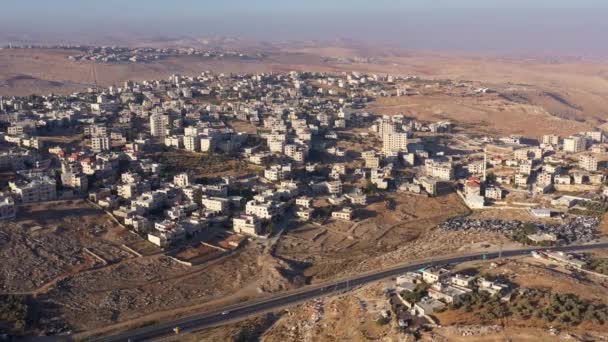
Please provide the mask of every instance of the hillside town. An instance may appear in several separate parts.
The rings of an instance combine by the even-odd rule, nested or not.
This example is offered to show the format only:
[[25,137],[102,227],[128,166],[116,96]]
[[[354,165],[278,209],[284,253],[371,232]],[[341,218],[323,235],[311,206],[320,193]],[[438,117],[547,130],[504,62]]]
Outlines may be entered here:
[[[560,244],[594,240],[599,217],[606,209],[605,167],[608,154],[604,131],[599,129],[568,136],[546,135],[541,137],[487,136],[466,132],[450,121],[425,122],[403,115],[380,115],[366,109],[376,98],[417,96],[433,81],[376,74],[295,72],[264,74],[220,74],[204,72],[194,78],[175,75],[166,80],[134,82],[62,96],[55,95],[0,98],[1,147],[0,168],[8,180],[0,185],[0,220],[14,220],[22,205],[61,200],[83,198],[103,209],[118,222],[150,243],[169,251],[194,242],[204,242],[219,231],[254,239],[265,239],[289,230],[295,222],[364,221],[370,204],[385,201],[384,210],[393,210],[395,205],[386,194],[403,192],[424,196],[442,196],[455,192],[472,211],[518,209],[550,222],[532,227],[522,224],[494,223],[498,228],[483,228],[493,223],[451,220],[442,225],[444,229],[506,230],[511,236],[523,230],[526,244]],[[492,90],[461,82],[445,81],[440,89],[465,96],[491,96]],[[115,54],[113,49],[94,49],[95,53]]]

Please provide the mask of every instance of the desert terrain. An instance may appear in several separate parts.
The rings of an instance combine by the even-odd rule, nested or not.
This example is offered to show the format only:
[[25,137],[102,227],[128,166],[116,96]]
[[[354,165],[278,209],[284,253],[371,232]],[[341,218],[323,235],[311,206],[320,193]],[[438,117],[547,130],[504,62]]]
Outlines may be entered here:
[[367,219],[352,223],[330,219],[322,225],[309,223],[303,225],[293,222],[294,228],[266,242],[252,242],[244,247],[193,266],[182,265],[133,233],[129,232],[93,204],[83,200],[58,201],[24,207],[16,221],[4,224],[0,229],[1,253],[5,261],[0,269],[0,287],[3,293],[27,296],[33,309],[40,313],[40,326],[49,331],[87,331],[92,334],[109,332],[136,327],[198,311],[261,297],[311,284],[315,284],[345,276],[374,270],[439,254],[461,254],[509,245],[507,238],[498,234],[487,234],[468,232],[442,232],[435,227],[448,218],[465,214],[469,211],[455,194],[434,198],[418,195],[394,194],[397,208],[382,215],[372,214],[384,210],[384,202],[372,203],[365,209],[371,213]]

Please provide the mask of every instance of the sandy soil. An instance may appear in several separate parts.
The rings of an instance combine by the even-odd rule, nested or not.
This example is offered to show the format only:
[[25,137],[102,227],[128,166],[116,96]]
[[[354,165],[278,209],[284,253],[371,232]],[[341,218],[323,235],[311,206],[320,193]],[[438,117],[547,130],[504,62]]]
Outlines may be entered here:
[[468,232],[445,232],[434,229],[438,224],[451,217],[467,214],[468,210],[455,194],[433,198],[406,194],[396,194],[397,209],[393,211],[385,210],[383,202],[371,204],[365,209],[371,212],[380,213],[358,223],[331,221],[323,225],[305,224],[287,233],[277,244],[276,254],[282,258],[299,262],[304,266],[303,273],[314,281],[321,281],[350,274],[363,272],[436,255],[481,251],[510,245],[505,237],[499,234],[483,234]]
[[545,134],[569,135],[590,128],[589,124],[559,118],[552,115],[543,107],[534,105],[509,102],[492,96],[476,97],[463,97],[439,95],[435,96],[420,96],[381,98],[371,104],[370,109],[383,114],[402,114],[418,118],[422,120],[452,120],[464,125],[471,132],[495,134],[518,134],[531,137],[539,137]]

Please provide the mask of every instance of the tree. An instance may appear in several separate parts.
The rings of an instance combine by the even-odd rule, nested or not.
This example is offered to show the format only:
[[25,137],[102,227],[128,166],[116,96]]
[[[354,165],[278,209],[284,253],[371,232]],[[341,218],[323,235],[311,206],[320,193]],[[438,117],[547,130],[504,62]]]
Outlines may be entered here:
[[365,186],[364,190],[366,194],[375,193],[377,190],[377,185],[371,182],[371,180],[367,180],[366,182],[366,186]]
[[272,222],[268,224],[266,228],[268,234],[272,234],[275,230],[275,226]]

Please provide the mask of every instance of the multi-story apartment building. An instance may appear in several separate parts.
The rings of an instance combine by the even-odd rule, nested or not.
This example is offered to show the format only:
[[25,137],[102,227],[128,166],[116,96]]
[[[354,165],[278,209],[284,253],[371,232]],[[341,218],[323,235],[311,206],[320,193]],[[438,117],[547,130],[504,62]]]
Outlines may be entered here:
[[454,169],[451,162],[446,162],[436,161],[428,158],[425,162],[425,172],[427,176],[440,180],[445,181],[449,181],[454,180]]
[[280,205],[273,201],[260,202],[255,200],[252,200],[246,203],[246,214],[255,216],[261,219],[266,219],[270,220],[280,213],[281,207]]
[[560,140],[559,136],[551,134],[549,135],[543,135],[542,139],[542,143],[546,145],[558,145]]
[[150,116],[150,132],[152,136],[157,137],[164,137],[167,135],[167,131],[170,127],[170,117],[165,114],[154,114]]
[[603,142],[603,132],[598,130],[599,131],[592,131],[584,132],[584,136],[588,138],[590,140],[594,142],[600,143]]
[[586,148],[586,138],[578,135],[575,135],[565,138],[563,144],[563,150],[566,152],[576,153],[584,151]]
[[579,163],[579,167],[582,169],[589,171],[597,171],[598,169],[598,161],[596,157],[592,155],[586,154],[581,156],[580,155]]
[[264,171],[264,178],[265,178],[271,181],[279,181],[287,179],[290,176],[291,172],[291,167],[289,166],[274,165]]
[[200,151],[201,147],[201,140],[199,136],[193,135],[185,135],[183,139],[184,148],[189,151],[191,151],[195,152]]
[[551,185],[553,182],[553,176],[551,173],[545,172],[543,172],[539,174],[538,173],[536,181],[537,185],[546,186]]
[[243,216],[233,218],[233,227],[234,231],[239,233],[244,234],[255,236],[260,236],[262,233],[262,221],[255,216],[251,215],[241,215]]
[[201,200],[201,204],[209,211],[223,213],[227,212],[227,211],[229,207],[229,200],[225,198],[214,197],[202,196]]
[[484,197],[488,198],[489,199],[496,200],[498,201],[502,199],[503,194],[503,190],[500,188],[496,186],[490,186],[485,188],[484,193]]
[[34,179],[29,182],[19,183],[13,182],[9,182],[9,186],[11,190],[22,203],[31,203],[56,200],[57,199],[56,186],[56,182],[54,179],[47,177],[40,177]]
[[91,138],[91,147],[93,151],[97,153],[105,151],[109,151],[111,148],[110,138],[106,135],[96,135]]
[[394,133],[384,134],[382,137],[383,142],[382,152],[386,153],[407,151],[408,139],[408,134],[403,132],[399,133]]
[[173,178],[173,182],[176,186],[181,187],[185,187],[189,185],[190,185],[190,176],[186,173],[182,173],[175,175]]

